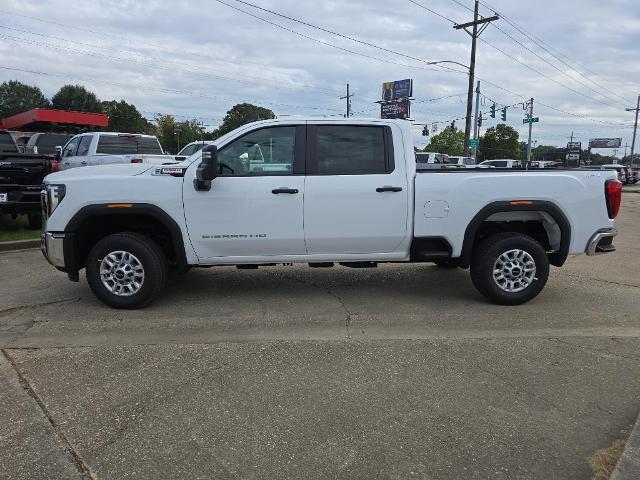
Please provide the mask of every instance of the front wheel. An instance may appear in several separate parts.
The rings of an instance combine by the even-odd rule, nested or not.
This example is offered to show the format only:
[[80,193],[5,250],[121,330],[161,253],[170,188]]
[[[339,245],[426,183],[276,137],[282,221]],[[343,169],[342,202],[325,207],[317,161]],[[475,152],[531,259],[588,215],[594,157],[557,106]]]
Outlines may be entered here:
[[86,277],[92,291],[102,302],[114,308],[127,309],[141,308],[151,303],[160,293],[166,281],[167,273],[167,262],[164,253],[155,241],[143,235],[135,233],[116,233],[99,240],[88,254],[86,265]]
[[541,244],[528,235],[511,232],[506,232],[493,235],[485,239],[474,252],[471,264],[471,279],[478,291],[493,302],[504,305],[518,305],[526,302],[536,297],[544,287],[547,281],[549,273],[549,262],[546,253]]

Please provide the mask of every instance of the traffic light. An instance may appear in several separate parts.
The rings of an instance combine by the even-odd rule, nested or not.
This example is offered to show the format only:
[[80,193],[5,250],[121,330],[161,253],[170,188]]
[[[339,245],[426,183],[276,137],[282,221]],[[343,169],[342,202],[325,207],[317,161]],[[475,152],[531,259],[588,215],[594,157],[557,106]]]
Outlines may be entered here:
[[453,130],[455,130],[456,126],[455,128],[455,120],[451,122],[450,127]]
[[482,125],[483,118],[481,113],[478,118],[478,127],[481,127]]
[[429,136],[429,131],[428,126],[425,125],[422,131],[422,135],[425,136]]
[[507,119],[507,108],[509,108],[505,106],[501,111],[502,111],[501,117],[502,121],[506,121]]
[[496,105],[494,102],[490,108],[490,114],[491,118],[495,118],[496,116]]

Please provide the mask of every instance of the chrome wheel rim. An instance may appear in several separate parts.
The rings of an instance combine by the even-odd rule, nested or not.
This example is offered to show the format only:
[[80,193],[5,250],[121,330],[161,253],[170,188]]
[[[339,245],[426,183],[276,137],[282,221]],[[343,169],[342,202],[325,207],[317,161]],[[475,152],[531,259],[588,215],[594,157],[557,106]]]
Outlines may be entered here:
[[106,289],[113,294],[119,296],[130,296],[136,294],[142,287],[145,277],[143,265],[137,257],[131,253],[126,251],[113,251],[105,256],[101,261],[100,268],[100,274],[101,280]]
[[494,263],[493,272],[493,279],[497,286],[502,290],[511,293],[521,292],[531,285],[536,278],[536,266],[535,261],[529,253],[523,250],[517,249],[512,249],[501,254]]

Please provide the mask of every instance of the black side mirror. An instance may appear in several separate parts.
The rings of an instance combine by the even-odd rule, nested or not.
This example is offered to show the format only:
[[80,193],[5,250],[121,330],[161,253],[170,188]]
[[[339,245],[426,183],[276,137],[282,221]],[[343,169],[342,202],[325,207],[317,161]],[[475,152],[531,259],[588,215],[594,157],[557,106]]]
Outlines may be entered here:
[[209,145],[203,149],[201,162],[196,169],[196,177],[194,180],[194,186],[196,190],[202,190],[209,191],[211,188],[211,181],[217,176],[219,169],[217,159],[217,145]]
[[62,156],[62,146],[56,146],[55,149],[54,158],[56,161],[60,161]]

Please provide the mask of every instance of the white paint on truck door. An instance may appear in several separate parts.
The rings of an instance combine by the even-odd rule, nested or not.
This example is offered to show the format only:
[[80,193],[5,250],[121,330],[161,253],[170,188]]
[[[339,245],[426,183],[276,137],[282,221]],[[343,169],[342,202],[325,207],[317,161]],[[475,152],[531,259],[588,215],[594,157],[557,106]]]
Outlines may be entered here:
[[[305,186],[304,216],[306,245],[309,254],[363,254],[396,252],[401,248],[407,249],[408,223],[409,194],[403,155],[394,155],[391,127],[338,124],[308,125],[307,176]],[[402,152],[401,139],[397,151]]]
[[[213,180],[210,191],[197,191],[192,183],[199,160],[192,164],[185,180],[183,194],[185,217],[191,243],[200,259],[213,259],[217,257],[244,257],[278,255],[306,255],[303,227],[304,174],[295,167],[304,163],[304,126],[289,125],[254,130],[237,138],[221,148],[218,153],[218,161],[221,168],[220,176]],[[296,155],[296,141],[302,154]]]

